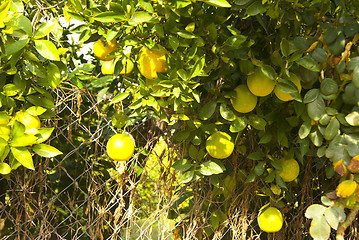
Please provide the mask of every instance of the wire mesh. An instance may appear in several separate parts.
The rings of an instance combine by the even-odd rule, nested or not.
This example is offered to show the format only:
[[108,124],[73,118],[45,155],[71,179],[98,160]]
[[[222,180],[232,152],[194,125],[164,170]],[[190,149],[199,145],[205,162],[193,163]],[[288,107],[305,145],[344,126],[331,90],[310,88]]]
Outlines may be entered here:
[[[228,194],[220,197],[216,196],[217,187],[207,178],[184,184],[179,183],[179,173],[170,166],[181,157],[181,143],[172,142],[166,124],[150,116],[126,129],[133,137],[139,150],[128,162],[115,162],[108,158],[105,145],[108,138],[115,132],[110,119],[103,112],[106,100],[93,95],[85,89],[78,89],[71,85],[53,90],[56,101],[56,117],[46,124],[56,126],[49,143],[64,153],[52,159],[35,157],[36,172],[21,168],[12,172],[9,180],[1,179],[0,194],[0,219],[1,239],[163,239],[310,239],[308,232],[310,221],[303,216],[308,205],[319,201],[322,194],[319,181],[315,181],[315,174],[319,174],[310,159],[305,163],[302,179],[287,190],[292,193],[293,201],[288,203],[281,210],[286,216],[283,230],[275,234],[264,233],[259,229],[256,217],[259,209],[268,201],[260,196],[261,189],[268,184],[264,182],[257,182],[235,185],[240,174],[236,169],[250,169],[254,166],[251,161],[247,161],[238,153],[233,154],[228,164],[234,169],[232,182],[226,183],[224,179],[219,179],[222,187],[227,188]],[[356,228],[352,228],[351,236],[356,233]]]

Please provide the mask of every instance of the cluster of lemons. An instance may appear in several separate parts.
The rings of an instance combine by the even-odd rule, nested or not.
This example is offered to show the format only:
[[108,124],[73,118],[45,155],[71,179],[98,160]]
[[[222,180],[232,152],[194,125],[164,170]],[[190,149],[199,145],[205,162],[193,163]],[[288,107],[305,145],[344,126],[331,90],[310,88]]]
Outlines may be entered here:
[[[206,141],[206,149],[209,155],[214,158],[219,159],[224,159],[230,156],[234,149],[234,143],[233,143],[230,135],[224,132],[218,131],[208,137]],[[273,207],[266,207],[260,210],[257,220],[258,220],[258,224],[262,231],[269,232],[275,232],[279,231],[282,227],[283,223],[283,217],[281,213],[277,208]],[[294,159],[280,159],[281,170],[277,170],[277,174],[286,182],[290,182],[294,180],[298,177],[300,169],[298,162]]]
[[[288,101],[293,100],[293,97],[288,93],[282,91],[276,83],[276,82],[265,75],[259,67],[253,73],[248,76],[247,80],[247,84],[241,84],[235,88],[236,97],[231,99],[232,106],[237,112],[242,113],[247,113],[252,111],[256,107],[257,103],[257,98],[266,96],[273,92],[280,100],[284,101]],[[294,83],[300,92],[302,87],[301,86],[300,79],[294,74],[290,72],[289,80]]]
[[[141,74],[145,77],[149,79],[156,79],[158,72],[167,72],[167,66],[165,53],[166,53],[164,48],[160,46],[160,49],[150,49],[146,47],[142,47],[139,53],[139,57],[137,62],[137,66]],[[103,61],[101,68],[102,73],[105,75],[110,75],[114,74],[116,64],[119,59],[115,59],[113,52],[119,48],[115,39],[105,43],[101,38],[94,43],[93,49],[95,56],[99,59]],[[134,62],[127,58],[121,59],[122,69],[119,74],[124,75],[130,74],[134,68]],[[130,52],[124,50],[126,57],[129,57]]]
[[[142,47],[139,52],[137,63],[138,70],[146,79],[156,79],[158,72],[167,72],[166,52],[163,47],[159,46],[159,49],[150,49],[146,47]],[[128,133],[119,133],[112,136],[108,141],[106,147],[108,156],[115,161],[127,161],[133,156],[135,148],[133,137]],[[101,72],[105,75],[113,75],[115,71],[115,67],[118,59],[115,59],[114,53],[119,48],[115,39],[105,43],[101,38],[94,43],[93,50],[96,57],[102,61]],[[134,68],[134,63],[129,58],[129,52],[125,53],[127,58],[123,58],[121,61],[123,68],[119,74],[126,75],[131,73]]]
[[[269,78],[258,68],[254,73],[248,76],[246,85],[242,84],[235,88],[236,96],[231,102],[235,110],[241,113],[247,113],[253,110],[257,103],[257,98],[269,95],[273,91],[278,98],[283,101],[289,101],[293,99],[291,95],[285,92],[281,91],[274,81]],[[157,50],[142,47],[137,61],[137,66],[140,73],[147,79],[156,79],[158,72],[167,72],[166,53],[165,49],[161,47]],[[119,133],[112,136],[108,141],[106,145],[108,156],[115,161],[127,161],[134,155],[135,145],[133,137],[127,133]],[[230,135],[221,131],[217,131],[209,136],[206,141],[206,150],[211,157],[218,159],[224,159],[229,157],[233,152],[235,146]],[[98,40],[94,45],[94,52],[96,57],[103,61],[101,69],[103,74],[114,74],[116,61],[114,56],[110,56],[112,52],[118,49],[117,43],[114,39],[106,44],[101,40]],[[277,232],[282,228],[283,222],[283,217],[280,211],[274,207],[266,207],[258,214],[258,222],[259,226],[263,231],[270,232]],[[280,159],[282,169],[276,171],[285,182],[290,182],[296,179],[300,170],[298,162],[294,159]],[[128,59],[124,59],[122,63],[123,68],[120,74],[127,74],[131,73],[134,67],[134,63]],[[300,92],[301,86],[299,78],[292,73],[289,80],[293,82],[297,87]]]

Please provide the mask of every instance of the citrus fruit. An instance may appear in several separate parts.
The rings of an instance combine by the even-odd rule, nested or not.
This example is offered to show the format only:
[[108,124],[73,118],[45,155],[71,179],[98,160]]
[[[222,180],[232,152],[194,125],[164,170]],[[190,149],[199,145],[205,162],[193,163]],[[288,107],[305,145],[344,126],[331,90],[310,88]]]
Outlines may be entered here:
[[357,187],[357,183],[355,181],[351,180],[343,180],[338,186],[336,190],[337,195],[341,197],[345,198],[353,194],[355,191]]
[[281,213],[277,208],[273,207],[268,207],[259,213],[258,219],[258,224],[261,230],[267,232],[271,233],[272,232],[277,232],[282,228],[283,222],[283,217]]
[[209,155],[213,157],[213,158],[222,159],[229,157],[232,153],[234,149],[234,144],[231,140],[231,136],[224,132],[218,131],[209,136],[206,142],[206,149]]
[[40,121],[39,117],[37,116],[32,115],[25,111],[18,111],[15,115],[15,120],[19,121],[20,122],[25,126],[25,131],[32,129],[39,129],[41,124]]
[[110,75],[114,74],[115,67],[115,63],[114,60],[109,60],[111,61],[104,61],[101,67],[101,72],[105,75]]
[[247,113],[253,110],[255,107],[257,103],[257,96],[253,95],[249,90],[247,86],[242,84],[242,85],[237,86],[234,90],[236,93],[236,97],[231,99],[231,102],[234,109],[238,112],[243,113]]
[[103,41],[100,39],[94,43],[93,48],[94,53],[97,58],[104,61],[108,61],[114,59],[114,57],[107,57],[107,55],[114,51],[114,50],[118,48],[116,40],[112,40],[105,45],[104,41]]
[[287,160],[281,159],[280,162],[282,169],[283,170],[279,171],[279,176],[286,182],[290,182],[297,178],[299,174],[300,168],[298,163],[295,159],[291,159]]
[[129,59],[123,59],[122,61],[122,65],[123,67],[120,73],[120,74],[124,75],[128,74],[132,72],[134,67],[134,63]]
[[[289,93],[283,92],[283,91],[279,89],[278,85],[274,88],[274,92],[277,97],[281,100],[284,101],[288,101],[293,100],[293,98]],[[293,82],[297,87],[299,91],[300,93],[302,88],[300,81],[300,80],[295,74],[291,73],[290,74],[289,80]]]
[[146,47],[142,47],[139,54],[138,64],[138,68],[141,74],[145,77],[149,79],[156,79],[157,77],[157,73],[160,72],[166,72],[167,70],[167,65],[165,53],[165,49],[161,46],[159,50],[150,49]]
[[134,142],[130,136],[126,134],[115,134],[108,140],[107,145],[107,152],[110,158],[117,161],[124,161],[129,160],[132,156],[134,152]]
[[274,81],[269,78],[258,68],[259,69],[256,69],[254,73],[248,76],[247,81],[247,85],[249,89],[254,95],[259,96],[266,96],[270,94],[273,90],[275,86],[275,81]]

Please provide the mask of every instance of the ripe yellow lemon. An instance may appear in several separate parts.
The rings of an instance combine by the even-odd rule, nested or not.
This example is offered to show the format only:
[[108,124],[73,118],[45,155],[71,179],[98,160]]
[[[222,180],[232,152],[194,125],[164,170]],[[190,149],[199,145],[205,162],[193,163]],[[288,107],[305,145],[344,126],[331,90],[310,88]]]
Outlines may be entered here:
[[273,232],[277,232],[282,228],[283,222],[283,217],[281,213],[277,208],[273,207],[269,207],[259,213],[258,219],[258,224],[261,230],[267,232],[271,233]]
[[122,65],[123,67],[120,73],[121,75],[125,75],[130,73],[132,72],[134,67],[134,63],[129,59],[123,59],[122,61]]
[[[274,89],[274,92],[277,97],[281,100],[284,101],[288,101],[293,100],[293,97],[288,93],[281,91],[277,85]],[[291,73],[290,74],[289,80],[293,82],[297,87],[299,91],[300,93],[302,88],[300,81],[300,80],[295,74]]]
[[137,65],[140,72],[143,76],[149,79],[156,79],[157,77],[157,73],[160,72],[166,72],[167,70],[167,65],[165,53],[165,49],[161,47],[160,46],[160,50],[156,50],[150,49],[146,47],[142,47],[139,54],[138,64]]
[[294,180],[298,177],[300,169],[298,162],[294,159],[291,159],[287,160],[281,159],[280,162],[282,169],[283,170],[279,171],[279,176],[286,182],[290,182]]
[[274,81],[269,78],[258,68],[259,69],[256,69],[254,73],[248,76],[247,80],[247,84],[249,89],[254,95],[259,96],[266,96],[270,94],[273,90],[275,86],[275,81]]
[[232,153],[234,149],[234,144],[231,140],[231,136],[224,132],[218,131],[209,136],[206,142],[206,149],[209,155],[213,157],[213,158],[222,159],[229,157]]
[[103,62],[103,63],[101,67],[101,72],[105,75],[110,75],[114,74],[115,66],[114,60],[109,60],[111,61],[107,61]]
[[236,97],[235,98],[231,98],[231,102],[234,109],[238,112],[243,113],[247,113],[251,111],[256,107],[257,101],[257,96],[253,95],[249,90],[247,86],[242,84],[238,86],[234,89],[236,93]]
[[32,115],[25,111],[18,111],[15,115],[15,120],[16,120],[20,122],[25,126],[25,131],[32,129],[39,129],[41,125],[39,117],[37,116]]
[[107,152],[110,158],[117,161],[125,161],[129,160],[132,156],[134,152],[134,142],[130,136],[126,134],[115,134],[108,140],[107,145]]
[[94,53],[97,58],[104,61],[108,61],[114,59],[114,57],[107,57],[108,53],[109,54],[118,48],[116,40],[112,40],[105,45],[104,41],[103,41],[100,39],[94,43],[93,48]]
[[[104,61],[101,67],[101,72],[105,75],[110,75],[114,74],[116,64],[115,60],[111,60],[109,61]],[[130,73],[133,71],[134,65],[132,61],[128,59],[123,59],[122,62],[122,67],[123,67],[120,73],[118,74],[125,75]]]

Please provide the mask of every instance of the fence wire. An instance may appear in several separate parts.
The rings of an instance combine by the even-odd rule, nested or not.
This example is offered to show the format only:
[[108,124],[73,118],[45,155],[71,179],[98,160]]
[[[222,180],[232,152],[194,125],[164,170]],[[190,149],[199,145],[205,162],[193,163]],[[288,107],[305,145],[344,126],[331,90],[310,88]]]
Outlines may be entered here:
[[[142,146],[129,161],[116,163],[107,157],[105,148],[107,140],[115,131],[107,114],[103,114],[106,101],[84,90],[69,86],[55,89],[52,93],[56,100],[56,117],[47,123],[49,127],[56,126],[49,143],[59,149],[64,154],[50,159],[38,157],[34,159],[36,167],[35,171],[20,168],[12,173],[8,180],[2,178],[0,188],[0,223],[1,239],[148,239],[239,239],[310,239],[308,232],[310,221],[303,216],[306,209],[312,203],[319,202],[322,194],[319,183],[314,176],[319,174],[309,159],[304,166],[302,181],[290,187],[287,192],[293,192],[293,200],[281,209],[286,219],[282,230],[275,234],[264,233],[259,229],[256,218],[258,211],[268,200],[260,196],[261,188],[267,184],[261,181],[228,187],[228,193],[224,198],[216,198],[216,187],[207,178],[184,184],[179,183],[179,172],[170,167],[176,160],[181,159],[181,143],[172,142],[165,124],[150,116],[125,129],[134,137],[136,147]],[[251,169],[255,164],[245,160],[240,154],[234,153],[230,162],[235,182],[240,173],[235,169]],[[357,222],[351,229],[350,236],[356,236]],[[220,186],[227,186],[222,178]]]

